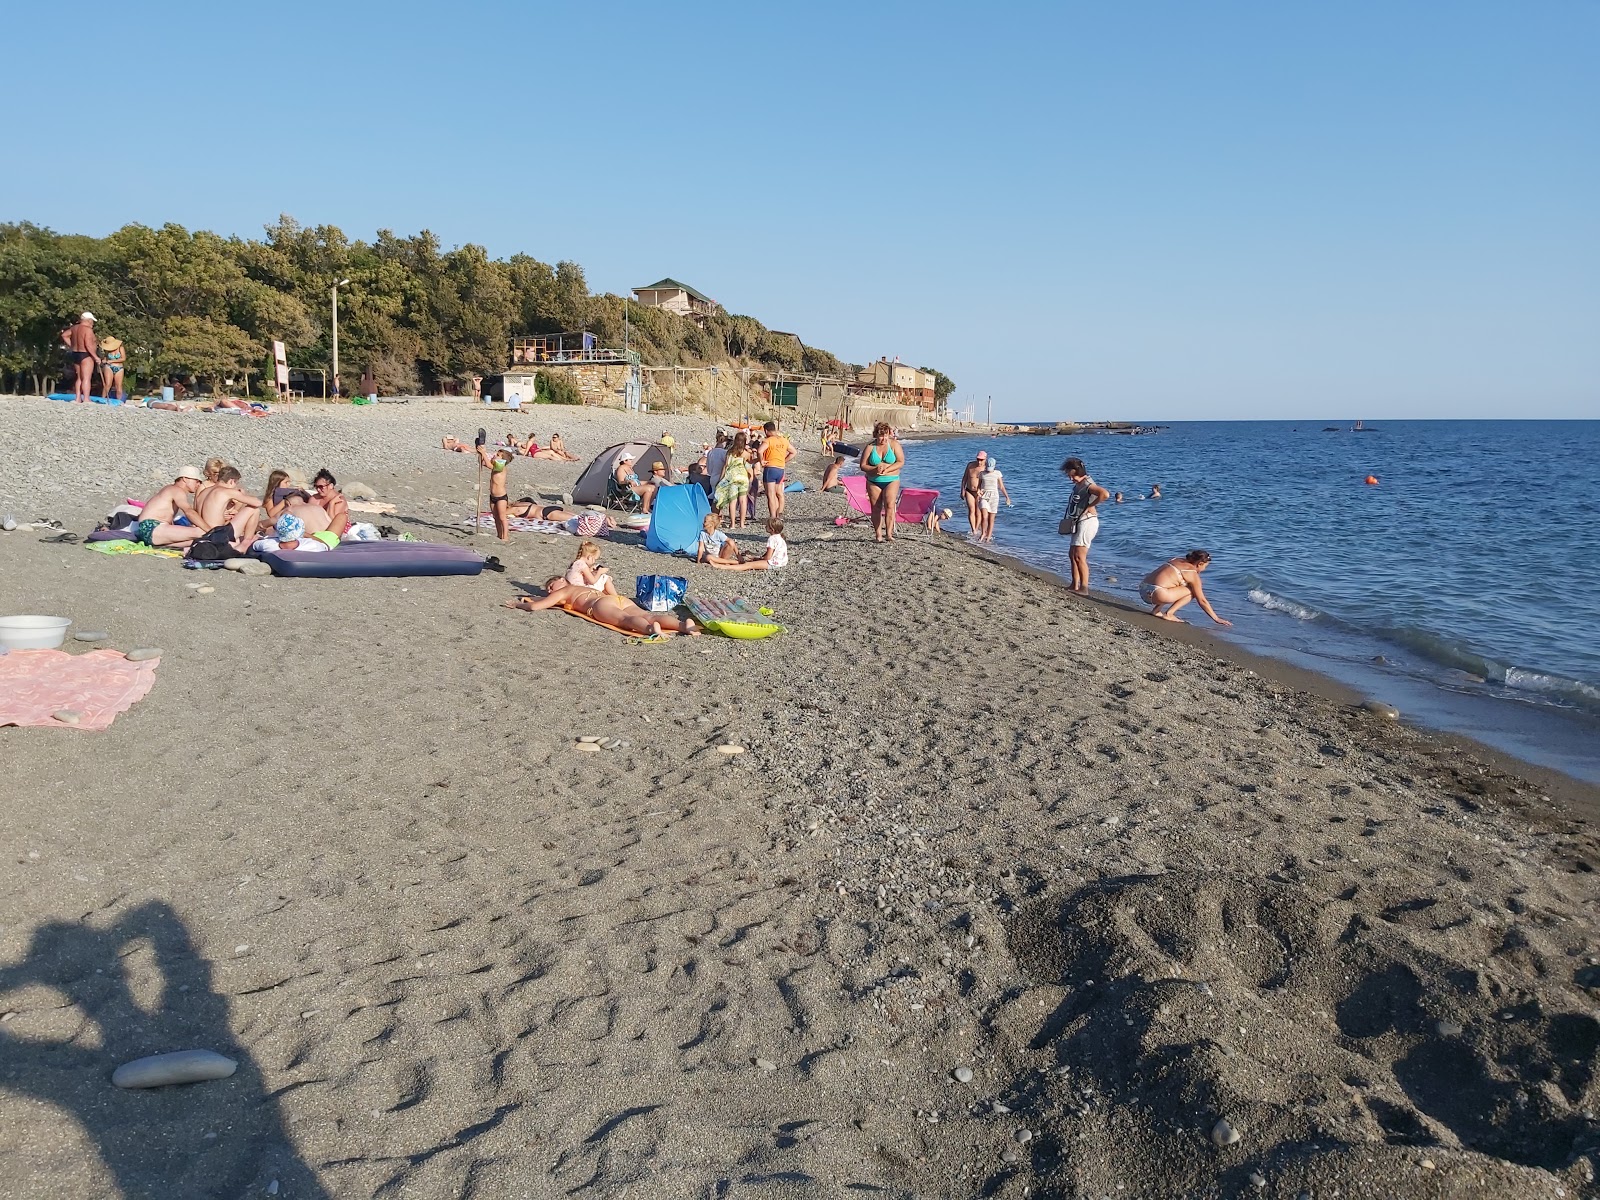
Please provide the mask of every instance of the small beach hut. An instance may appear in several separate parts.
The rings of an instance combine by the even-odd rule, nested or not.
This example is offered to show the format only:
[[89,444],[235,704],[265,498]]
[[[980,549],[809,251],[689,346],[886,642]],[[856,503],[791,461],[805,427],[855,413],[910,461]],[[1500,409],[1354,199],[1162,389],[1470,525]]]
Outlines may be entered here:
[[615,471],[618,462],[624,454],[633,456],[635,469],[642,481],[648,479],[651,464],[660,461],[671,471],[672,461],[670,448],[657,442],[645,441],[631,441],[613,445],[604,450],[583,470],[572,489],[573,503],[603,505],[607,503],[608,483]]

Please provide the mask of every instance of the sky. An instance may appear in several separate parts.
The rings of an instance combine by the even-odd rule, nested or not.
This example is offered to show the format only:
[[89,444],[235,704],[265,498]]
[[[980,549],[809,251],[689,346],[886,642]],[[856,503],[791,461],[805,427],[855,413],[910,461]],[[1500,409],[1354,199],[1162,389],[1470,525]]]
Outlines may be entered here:
[[959,385],[951,404],[1002,419],[1600,418],[1600,0],[1345,0],[1338,4],[1172,0],[1077,3],[560,4],[478,2],[231,5],[148,2],[138,11],[89,0],[67,8],[25,4],[7,19],[9,116],[0,132],[0,218],[100,236],[132,221],[255,236],[281,213],[360,237],[431,229],[444,243],[581,263],[593,290],[622,293],[666,275],[853,362],[885,356],[940,368]]

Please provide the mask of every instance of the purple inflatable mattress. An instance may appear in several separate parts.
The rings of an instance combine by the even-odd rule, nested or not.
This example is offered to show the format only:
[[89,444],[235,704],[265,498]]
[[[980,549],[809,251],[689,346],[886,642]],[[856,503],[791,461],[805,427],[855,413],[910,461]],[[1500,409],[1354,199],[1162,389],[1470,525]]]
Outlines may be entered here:
[[479,575],[484,565],[483,557],[467,548],[453,545],[418,542],[372,541],[368,542],[347,542],[326,552],[278,551],[263,553],[260,557],[270,565],[275,575],[283,577],[332,579],[336,578]]

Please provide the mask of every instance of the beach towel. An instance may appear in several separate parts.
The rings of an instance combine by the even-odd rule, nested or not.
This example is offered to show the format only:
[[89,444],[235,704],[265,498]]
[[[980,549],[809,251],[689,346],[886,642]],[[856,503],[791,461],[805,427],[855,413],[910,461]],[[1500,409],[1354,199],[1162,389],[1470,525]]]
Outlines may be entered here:
[[[584,521],[585,514],[576,519],[585,526],[594,526],[590,528],[581,527],[577,531],[570,527],[573,522],[556,522],[533,518],[507,517],[508,529],[514,531],[548,534],[572,535],[576,532],[584,536],[599,537],[607,536],[603,515],[593,513],[593,520]],[[492,513],[481,513],[476,524],[479,528],[491,530],[495,528]],[[469,520],[462,523],[463,527],[471,528],[473,523]]]
[[[99,649],[78,656],[54,649],[26,649],[0,654],[0,726],[7,725],[103,730],[109,727],[117,714],[125,711],[151,691],[159,659],[130,663],[119,650]],[[77,723],[59,721],[52,715],[63,710],[78,713]]]
[[153,547],[122,538],[84,542],[86,548],[103,554],[116,555],[142,554],[173,558],[184,558],[182,551],[166,547]]

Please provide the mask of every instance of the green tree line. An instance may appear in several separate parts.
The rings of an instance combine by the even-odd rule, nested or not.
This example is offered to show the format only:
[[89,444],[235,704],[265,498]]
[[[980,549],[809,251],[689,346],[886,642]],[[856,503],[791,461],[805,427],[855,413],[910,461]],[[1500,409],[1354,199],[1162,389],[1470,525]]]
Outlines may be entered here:
[[[446,250],[428,230],[406,238],[381,230],[372,242],[351,241],[335,226],[307,227],[284,215],[256,241],[167,225],[157,229],[131,224],[103,238],[58,233],[29,223],[0,223],[0,389],[38,393],[56,385],[65,368],[58,334],[86,308],[97,314],[99,331],[125,342],[130,386],[150,387],[176,377],[241,390],[246,374],[270,374],[271,342],[285,341],[290,367],[326,368],[331,360],[330,290],[337,279],[349,279],[339,298],[340,368],[347,382],[369,371],[383,394],[464,391],[472,376],[498,373],[508,367],[508,342],[513,335],[588,330],[606,347],[623,344],[624,299],[590,293],[581,266],[565,261],[552,265],[523,254],[495,260],[477,244]],[[627,303],[628,343],[651,365],[704,365],[729,361],[797,372],[841,375],[854,369],[830,353],[775,335],[755,318],[718,311],[700,324],[666,311]]]

